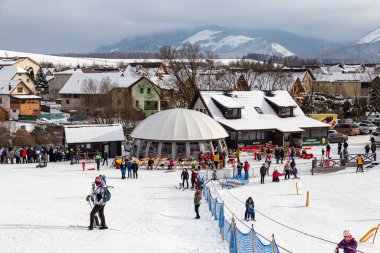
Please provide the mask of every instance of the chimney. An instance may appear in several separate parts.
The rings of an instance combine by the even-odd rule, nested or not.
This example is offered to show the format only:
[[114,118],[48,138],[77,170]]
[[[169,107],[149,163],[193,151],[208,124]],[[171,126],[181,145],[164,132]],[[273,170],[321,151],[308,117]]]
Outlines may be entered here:
[[9,86],[9,92],[12,88],[11,84],[10,83]]

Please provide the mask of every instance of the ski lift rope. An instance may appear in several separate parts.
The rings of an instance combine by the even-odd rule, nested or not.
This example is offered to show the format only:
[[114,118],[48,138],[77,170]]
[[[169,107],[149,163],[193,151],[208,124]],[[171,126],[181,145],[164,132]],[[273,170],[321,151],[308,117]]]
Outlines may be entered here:
[[[233,217],[239,221],[245,226],[249,229],[251,229],[251,227],[250,227],[241,220],[236,216],[234,214],[228,207],[228,206],[223,203],[223,205],[232,215],[233,213]],[[219,194],[215,186],[212,181],[210,181],[215,191],[215,192],[221,201],[223,202],[223,200]],[[267,241],[271,243],[272,243],[272,240],[269,239],[259,233],[255,230],[255,233]],[[292,253],[292,252],[282,247],[276,243],[277,247],[287,252]]]
[[[269,217],[259,211],[255,208],[255,211],[266,218],[278,224],[294,231],[310,237],[323,241],[336,245],[338,244],[338,243],[330,241],[326,239],[310,234],[299,230],[284,224]],[[242,201],[235,196],[228,190],[226,190],[231,196],[240,202],[244,204],[246,203]],[[348,248],[354,250],[357,252],[362,253],[366,253],[364,252],[356,249]],[[214,187],[215,189],[215,186]]]

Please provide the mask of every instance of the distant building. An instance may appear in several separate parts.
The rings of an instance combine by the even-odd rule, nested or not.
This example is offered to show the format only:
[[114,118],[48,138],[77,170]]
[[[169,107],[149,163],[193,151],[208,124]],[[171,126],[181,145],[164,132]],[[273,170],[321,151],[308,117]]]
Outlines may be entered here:
[[35,96],[28,86],[22,81],[18,80],[0,80],[0,108],[2,112],[1,114],[7,119],[12,119],[16,120],[25,119],[36,119],[40,112],[40,101],[41,97]]
[[191,109],[205,113],[213,118],[223,126],[229,134],[228,142],[228,146],[238,147],[240,145],[262,145],[269,142],[281,146],[301,146],[303,142],[309,143],[310,139],[316,139],[313,141],[322,144],[322,138],[327,138],[328,130],[330,126],[310,118],[305,115],[300,108],[287,91],[281,90],[276,91],[234,91],[230,92],[214,91],[200,91],[194,99],[189,109]]
[[102,154],[105,150],[109,152],[109,157],[113,157],[122,155],[122,145],[125,139],[125,138],[122,126],[119,124],[111,124],[109,125],[106,124],[102,125],[74,125],[64,126],[65,146],[72,148],[79,152],[88,152],[93,155],[97,153]]
[[0,66],[10,66],[19,67],[27,71],[27,72],[34,81],[41,66],[39,63],[28,57],[7,57],[5,58],[0,58]]

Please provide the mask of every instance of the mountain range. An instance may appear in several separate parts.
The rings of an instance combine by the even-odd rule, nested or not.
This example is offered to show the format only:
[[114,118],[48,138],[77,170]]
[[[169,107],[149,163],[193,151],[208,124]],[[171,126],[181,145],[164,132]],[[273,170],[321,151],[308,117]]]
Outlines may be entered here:
[[296,55],[302,58],[330,59],[347,61],[351,60],[365,62],[369,62],[380,61],[380,28],[373,31],[359,39],[355,43],[341,44],[320,39],[301,36],[296,34],[279,29],[257,29],[235,28],[212,25],[189,30],[181,30],[151,34],[151,35],[126,38],[111,45],[101,46],[92,51],[98,53],[115,52],[119,51],[124,52],[158,52],[161,46],[166,45],[177,47],[186,42],[192,43],[196,43],[204,50],[213,51],[223,58],[230,58],[241,57],[250,53],[272,55],[284,57]]

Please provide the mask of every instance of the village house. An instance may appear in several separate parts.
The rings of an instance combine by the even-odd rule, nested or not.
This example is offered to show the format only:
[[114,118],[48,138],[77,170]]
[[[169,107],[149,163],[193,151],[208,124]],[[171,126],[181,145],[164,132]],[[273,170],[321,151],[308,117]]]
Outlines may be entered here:
[[35,92],[35,88],[36,84],[35,81],[29,73],[24,69],[20,67],[16,66],[0,66],[0,80],[18,80],[23,81],[23,83],[27,85],[29,89]]
[[27,71],[31,78],[35,80],[37,74],[41,66],[39,63],[28,57],[9,57],[5,58],[0,58],[0,66],[10,66],[19,67]]
[[37,118],[40,113],[40,101],[41,97],[36,96],[24,82],[20,80],[0,80],[0,110],[3,118],[8,119],[19,120],[26,119],[33,120]]
[[58,72],[54,72],[53,78],[47,78],[49,90],[49,100],[54,101],[58,99],[59,99],[59,92],[63,87],[72,75],[76,73],[83,73],[81,69],[71,69],[67,70]]
[[164,85],[165,78],[161,72],[160,67],[147,69],[141,67],[141,65],[128,66],[125,71],[119,72],[85,73],[76,73],[71,76],[59,93],[60,94],[62,109],[66,111],[75,110],[85,110],[89,105],[88,103],[89,97],[96,95],[104,95],[109,94],[112,102],[115,107],[125,107],[129,105],[135,110],[142,113],[145,117],[159,111],[167,109],[172,106],[170,98],[172,94],[172,90]]
[[226,130],[229,134],[228,145],[235,148],[241,145],[262,145],[269,142],[276,145],[283,146],[300,146],[304,143],[322,144],[323,140],[327,138],[328,130],[330,126],[310,118],[305,115],[297,104],[286,90],[268,91],[255,91],[234,91],[230,92],[216,91],[201,91],[196,95],[190,108],[207,114],[220,123]]

